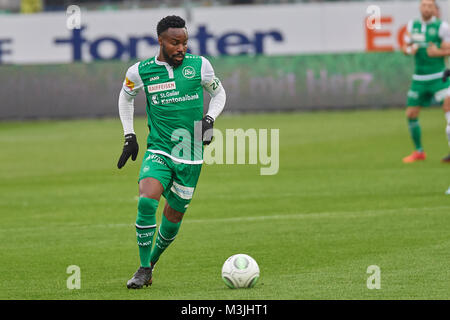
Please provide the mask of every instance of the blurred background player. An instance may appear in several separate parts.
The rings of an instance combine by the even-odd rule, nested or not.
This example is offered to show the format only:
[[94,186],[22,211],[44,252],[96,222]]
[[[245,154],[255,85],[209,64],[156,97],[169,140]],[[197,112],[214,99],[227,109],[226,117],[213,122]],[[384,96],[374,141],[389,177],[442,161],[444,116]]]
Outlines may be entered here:
[[[443,108],[446,120],[446,134],[448,143],[450,148],[450,89],[449,87],[444,101]],[[444,46],[438,48],[434,45],[430,45],[427,49],[428,55],[436,57],[441,56],[446,56],[447,68],[449,65],[448,56],[450,56],[450,50]],[[440,8],[436,2],[435,5],[435,15],[439,19],[441,15]],[[444,73],[443,79],[444,83],[450,76],[450,69],[446,69]],[[450,163],[450,153],[440,160],[444,163]],[[446,194],[450,194],[450,189],[449,187]]]
[[[139,196],[136,223],[136,232],[140,261],[140,267],[127,283],[129,289],[138,289],[152,284],[152,271],[161,254],[173,241],[178,233],[183,216],[191,200],[199,178],[202,165],[203,144],[210,144],[212,137],[212,129],[214,121],[224,108],[226,97],[225,92],[210,63],[206,58],[187,53],[188,35],[184,20],[177,16],[166,16],[157,25],[158,40],[160,47],[158,55],[135,64],[128,69],[119,98],[119,111],[125,137],[124,148],[117,165],[119,169],[123,167],[130,156],[135,160],[139,150],[133,126],[134,98],[141,89],[145,87],[149,133],[147,141],[147,150],[143,159],[139,176]],[[165,196],[166,202],[153,251],[152,246],[156,225],[156,213],[161,195]],[[207,114],[203,118],[203,88],[209,93],[211,98]],[[172,138],[177,132],[183,132],[190,136],[182,135],[181,140]],[[183,155],[176,151],[182,143]]]
[[408,127],[415,149],[413,153],[403,159],[404,164],[427,159],[422,144],[421,129],[418,118],[422,107],[428,107],[433,99],[442,105],[448,88],[450,83],[448,80],[442,81],[445,68],[445,55],[437,49],[442,48],[450,48],[450,34],[448,24],[435,16],[439,12],[434,0],[421,0],[420,5],[421,19],[412,20],[408,22],[407,29],[405,36],[405,43],[402,49],[403,53],[407,55],[413,55],[415,58],[415,69],[412,79],[411,85],[407,95],[407,107],[406,114],[408,122]]
[[[444,100],[443,109],[446,121],[446,126],[445,130],[449,147],[450,147],[450,88],[446,90],[446,95]],[[450,48],[438,48],[433,46],[428,48],[429,55],[438,57],[441,56],[450,56]],[[448,68],[444,73],[442,80],[443,82],[447,82],[450,75],[450,71]],[[442,158],[440,162],[446,163],[450,163],[450,153]]]

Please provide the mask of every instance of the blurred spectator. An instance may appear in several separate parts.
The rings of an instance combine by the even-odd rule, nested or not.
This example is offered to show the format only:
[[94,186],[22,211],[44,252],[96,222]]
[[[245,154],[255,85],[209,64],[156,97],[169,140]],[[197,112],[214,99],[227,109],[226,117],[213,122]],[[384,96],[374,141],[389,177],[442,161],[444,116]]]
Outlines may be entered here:
[[2,10],[4,12],[18,12],[20,9],[20,0],[0,0],[0,10]]
[[41,12],[42,10],[43,5],[42,0],[21,0],[21,9],[20,7],[21,13],[32,13]]

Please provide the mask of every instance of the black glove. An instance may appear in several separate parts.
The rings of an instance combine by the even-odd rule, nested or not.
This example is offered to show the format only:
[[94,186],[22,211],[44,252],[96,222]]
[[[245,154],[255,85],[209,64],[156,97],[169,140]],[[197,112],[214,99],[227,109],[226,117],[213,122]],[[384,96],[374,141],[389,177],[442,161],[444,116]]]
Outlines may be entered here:
[[126,135],[125,136],[125,142],[123,147],[123,151],[121,155],[117,164],[117,166],[119,169],[123,167],[131,155],[133,161],[135,161],[136,160],[139,149],[139,148],[135,134],[128,134]]
[[204,145],[209,145],[211,142],[213,138],[213,128],[214,120],[211,116],[207,115],[202,119],[201,125],[202,123],[202,140]]
[[444,81],[442,82],[446,82],[448,77],[450,77],[450,69],[446,69],[444,72],[442,80]]

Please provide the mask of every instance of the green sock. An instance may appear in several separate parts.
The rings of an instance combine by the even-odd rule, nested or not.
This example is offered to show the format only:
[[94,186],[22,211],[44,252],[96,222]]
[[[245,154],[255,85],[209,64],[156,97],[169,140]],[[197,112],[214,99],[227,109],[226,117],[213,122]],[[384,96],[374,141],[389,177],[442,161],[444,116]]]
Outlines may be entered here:
[[181,220],[179,223],[175,223],[171,222],[166,218],[164,214],[162,216],[162,220],[154,246],[152,251],[150,260],[152,265],[153,265],[159,260],[160,256],[173,241],[178,233],[181,224]]
[[143,267],[150,267],[150,260],[151,248],[155,231],[156,228],[148,229],[138,229],[136,226],[136,233],[138,245],[139,250],[140,264]]
[[136,222],[136,234],[139,251],[140,263],[142,267],[150,267],[150,257],[154,234],[156,229],[156,216],[155,216],[159,201],[154,199],[140,197],[138,203],[138,212]]
[[416,150],[419,151],[423,151],[423,149],[421,141],[421,128],[418,119],[409,119],[408,117],[408,128]]

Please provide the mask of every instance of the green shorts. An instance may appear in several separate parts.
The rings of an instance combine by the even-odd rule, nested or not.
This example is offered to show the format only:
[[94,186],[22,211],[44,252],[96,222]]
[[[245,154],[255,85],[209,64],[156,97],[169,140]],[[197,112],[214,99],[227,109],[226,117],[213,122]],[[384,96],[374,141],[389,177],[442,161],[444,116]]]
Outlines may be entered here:
[[163,194],[171,208],[175,209],[176,211],[184,213],[189,205],[191,201],[201,172],[202,164],[187,164],[177,162],[168,157],[161,154],[156,154],[147,150],[143,159],[139,175],[139,181],[149,177],[157,179],[162,185],[164,189]]
[[410,107],[415,106],[426,107],[430,106],[432,102],[442,104],[445,98],[450,81],[443,82],[441,78],[433,80],[423,81],[412,80],[411,86],[408,92],[407,97],[407,106]]

